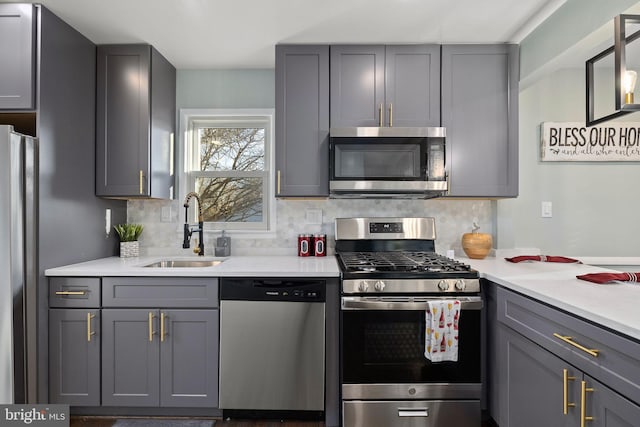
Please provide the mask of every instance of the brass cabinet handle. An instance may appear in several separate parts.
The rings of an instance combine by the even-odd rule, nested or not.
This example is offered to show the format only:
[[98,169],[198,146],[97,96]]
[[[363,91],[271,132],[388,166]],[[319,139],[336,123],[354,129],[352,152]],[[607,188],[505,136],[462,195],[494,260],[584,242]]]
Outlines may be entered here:
[[383,122],[383,105],[384,104],[380,103],[378,111],[379,115],[379,127],[383,127],[384,123]]
[[281,191],[281,171],[279,170],[277,170],[277,194],[280,195]]
[[94,315],[89,312],[87,314],[87,342],[91,342],[91,336],[96,334],[96,332],[94,330],[92,333],[91,328],[91,319],[95,318],[95,315]]
[[154,317],[153,312],[149,312],[148,315],[148,336],[149,342],[152,342],[153,340],[153,335],[157,332],[153,331],[153,320],[155,316]]
[[389,116],[389,127],[392,127],[393,125],[393,110],[392,103],[390,103],[388,108]]
[[143,185],[144,175],[143,170],[140,170],[139,173],[139,192],[141,195],[144,194],[144,189]]
[[164,312],[161,313],[160,334],[161,342],[164,342],[165,338],[165,331],[166,333],[165,326],[165,319],[169,316],[166,316]]
[[86,295],[87,291],[57,291],[56,290],[55,295]]
[[553,333],[553,336],[585,352],[594,357],[598,357],[600,350],[587,348],[580,344],[572,340],[572,337],[568,336],[564,336],[557,333]]
[[575,407],[575,403],[568,402],[568,381],[573,381],[577,378],[568,375],[568,369],[563,369],[563,414],[566,415],[568,414],[568,407]]
[[586,381],[581,381],[581,421],[581,427],[585,427],[586,421],[592,421],[594,417],[590,416],[586,416],[586,393],[595,391],[593,388],[588,388],[586,385]]

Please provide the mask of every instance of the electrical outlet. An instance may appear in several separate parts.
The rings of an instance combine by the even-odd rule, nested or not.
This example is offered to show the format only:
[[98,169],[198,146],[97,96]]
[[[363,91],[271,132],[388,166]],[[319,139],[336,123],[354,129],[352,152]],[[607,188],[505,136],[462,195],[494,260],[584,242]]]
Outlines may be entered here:
[[546,218],[551,218],[552,216],[552,202],[548,201],[543,201],[541,204],[541,217]]
[[322,217],[323,213],[321,209],[306,209],[305,214],[305,220],[306,224],[322,224]]
[[161,212],[161,221],[164,222],[169,222],[171,221],[172,211],[171,206],[163,206]]

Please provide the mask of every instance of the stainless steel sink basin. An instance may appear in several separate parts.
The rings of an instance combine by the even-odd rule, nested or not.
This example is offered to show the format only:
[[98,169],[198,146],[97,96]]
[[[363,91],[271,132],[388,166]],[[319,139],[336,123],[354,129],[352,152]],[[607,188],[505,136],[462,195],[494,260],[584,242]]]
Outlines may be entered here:
[[210,267],[218,265],[225,260],[161,260],[144,266],[142,267],[161,268],[195,268]]

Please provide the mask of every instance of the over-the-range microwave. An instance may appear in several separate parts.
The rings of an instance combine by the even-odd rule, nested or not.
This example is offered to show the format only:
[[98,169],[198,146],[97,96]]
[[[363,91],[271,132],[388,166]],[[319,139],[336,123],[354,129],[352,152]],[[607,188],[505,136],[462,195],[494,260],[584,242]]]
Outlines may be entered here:
[[336,198],[344,197],[359,198],[429,198],[445,195],[448,189],[445,152],[445,127],[355,127],[353,128],[330,128],[330,196]]

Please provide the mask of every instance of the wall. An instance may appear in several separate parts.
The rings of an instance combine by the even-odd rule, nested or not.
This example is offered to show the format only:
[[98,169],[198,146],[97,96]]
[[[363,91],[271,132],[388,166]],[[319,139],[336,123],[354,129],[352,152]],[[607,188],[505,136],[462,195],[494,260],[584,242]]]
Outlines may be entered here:
[[[521,86],[519,103],[520,111],[519,160],[520,196],[516,199],[498,201],[496,211],[496,228],[500,248],[525,247],[539,247],[543,253],[583,256],[634,256],[638,254],[634,236],[640,235],[640,225],[635,214],[640,207],[637,185],[640,180],[640,168],[637,162],[540,162],[540,123],[547,121],[565,122],[570,121],[585,122],[585,80],[584,61],[594,54],[585,52],[573,65],[545,72]],[[566,33],[557,39],[561,48],[551,49],[557,52],[565,51],[573,55],[585,49],[580,38],[585,35],[585,23],[591,23],[593,31],[616,14],[623,13],[629,2],[624,1],[604,2],[569,0],[559,14],[555,14],[522,43],[521,60],[524,65],[536,63],[543,69],[542,58],[550,62],[562,62],[560,57],[543,56],[538,41],[547,39],[562,29]],[[553,218],[541,218],[541,201],[551,201],[553,205]],[[621,121],[640,121],[638,113],[624,116]],[[579,25],[574,21],[579,18]]]
[[[471,230],[473,221],[478,221],[482,231],[490,233],[494,232],[492,202],[487,200],[307,200],[280,200],[276,201],[277,215],[276,234],[260,238],[232,234],[232,255],[263,254],[296,254],[297,234],[304,232],[323,232],[329,236],[329,254],[333,249],[333,222],[336,217],[367,216],[432,216],[436,218],[436,251],[443,253],[452,248],[461,254],[460,239],[462,234]],[[275,70],[177,70],[177,110],[184,108],[275,108]],[[182,226],[184,219],[183,201],[137,200],[128,202],[127,214],[129,222],[137,222],[146,225],[140,241],[142,253],[157,255],[182,254],[189,255],[191,251],[182,249]],[[310,208],[323,210],[323,224],[305,224],[305,211]],[[213,254],[214,240],[220,233],[206,233],[205,238],[205,250]],[[164,206],[170,206],[172,211],[171,222],[161,222],[161,211]]]

